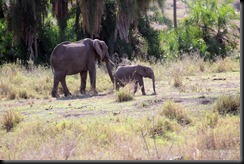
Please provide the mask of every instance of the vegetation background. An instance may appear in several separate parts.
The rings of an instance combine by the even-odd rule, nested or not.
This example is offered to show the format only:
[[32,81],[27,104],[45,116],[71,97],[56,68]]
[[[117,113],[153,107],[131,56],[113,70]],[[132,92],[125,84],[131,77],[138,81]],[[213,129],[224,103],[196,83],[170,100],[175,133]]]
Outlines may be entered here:
[[[241,142],[240,121],[240,0],[196,0],[192,1],[176,0],[28,0],[0,0],[0,136],[0,160],[20,160],[24,159],[37,160],[51,159],[60,160],[74,159],[83,160],[98,160],[102,159],[127,160],[240,160],[240,146]],[[114,70],[120,64],[140,64],[147,65],[153,68],[155,74],[157,95],[152,95],[152,85],[150,80],[144,79],[147,96],[142,96],[139,90],[135,95],[131,93],[133,86],[129,85],[115,92],[102,63],[97,65],[97,82],[98,96],[92,96],[88,93],[83,95],[79,93],[80,77],[76,75],[67,77],[67,85],[73,95],[69,97],[51,98],[50,94],[53,81],[53,76],[49,63],[49,57],[54,47],[63,40],[77,41],[86,37],[102,39],[108,44],[110,57],[116,63]],[[64,94],[60,85],[59,94]]]
[[240,1],[234,0],[217,1],[219,0],[190,1],[142,0],[49,0],[43,0],[39,1],[35,0],[0,0],[0,31],[1,37],[0,58],[1,64],[8,62],[15,62],[18,60],[26,64],[28,60],[33,60],[35,64],[49,64],[49,57],[54,47],[59,43],[66,40],[76,41],[86,37],[102,39],[108,44],[110,57],[118,59],[125,57],[131,60],[136,59],[147,60],[152,58],[156,60],[163,61],[178,58],[184,54],[190,55],[196,52],[205,59],[209,59],[213,60],[217,57],[225,57],[235,53],[238,57],[240,29]]

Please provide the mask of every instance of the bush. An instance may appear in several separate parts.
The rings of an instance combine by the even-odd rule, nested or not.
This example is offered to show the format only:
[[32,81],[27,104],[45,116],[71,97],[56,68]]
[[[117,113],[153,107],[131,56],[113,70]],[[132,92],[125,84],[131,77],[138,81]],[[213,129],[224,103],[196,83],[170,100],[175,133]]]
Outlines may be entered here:
[[169,137],[171,136],[167,134],[170,132],[174,132],[178,130],[178,126],[179,126],[177,123],[172,121],[165,117],[159,117],[155,119],[155,121],[154,125],[150,126],[149,128],[149,132],[150,136],[156,136],[154,135],[161,136],[162,136],[167,139],[172,139]]
[[38,62],[42,62],[49,63],[49,58],[51,54],[53,49],[57,44],[61,42],[60,37],[59,39],[59,34],[60,32],[58,26],[54,23],[56,23],[54,18],[53,18],[50,13],[46,19],[44,19],[44,23],[42,28],[39,33],[39,37],[40,39],[38,40],[39,48],[39,54],[43,54],[38,56]]
[[145,40],[147,48],[148,57],[155,57],[157,59],[161,59],[162,57],[162,51],[163,53],[160,43],[160,31],[154,30],[150,25],[150,24],[149,20],[145,19],[144,17],[140,17],[138,25],[138,29],[140,33]]
[[208,113],[205,115],[205,119],[207,123],[207,125],[211,127],[212,128],[213,128],[217,125],[219,116],[220,115],[216,112],[212,113]]
[[183,21],[178,23],[178,29],[171,29],[161,32],[161,43],[164,53],[164,58],[171,59],[176,57],[180,57],[181,55],[186,53],[190,55],[195,52],[199,52],[204,59],[208,59],[213,60],[217,57],[226,58],[236,47],[238,42],[237,41],[238,34],[237,27],[231,20],[237,20],[240,18],[236,14],[233,6],[229,0],[220,3],[216,0],[198,0],[194,1],[185,1],[189,9],[188,17],[186,17]]
[[182,62],[180,63],[178,60],[177,62],[173,62],[170,66],[168,70],[168,76],[172,78],[174,83],[174,85],[173,83],[174,87],[179,87],[183,85],[183,77],[185,73],[185,71],[184,66]]
[[160,115],[164,115],[168,118],[174,120],[174,119],[177,120],[178,123],[182,125],[190,124],[192,121],[188,116],[187,112],[186,111],[181,104],[177,103],[176,103],[172,100],[166,100],[163,105],[163,107],[161,111],[160,110]]
[[223,72],[234,71],[239,69],[238,66],[239,68],[239,63],[234,61],[233,59],[229,58],[221,59],[223,58],[218,58],[215,63],[214,65],[211,65],[212,69],[213,72],[217,72],[218,73]]
[[116,92],[116,101],[121,102],[130,101],[134,99],[134,95],[132,91],[132,89],[133,83],[131,83],[127,84],[124,88],[120,88],[120,90]]
[[196,126],[197,136],[196,134],[197,144],[197,148],[200,150],[225,150],[232,149],[232,150],[237,148],[240,147],[240,118],[231,116],[222,118],[224,117],[219,117],[215,114],[214,114],[210,117],[215,118],[216,121],[213,122],[214,126],[211,126],[211,124],[204,122],[198,122]]
[[0,47],[0,65],[1,65],[6,62],[11,62],[9,61],[13,62],[16,56],[16,52],[14,46],[13,48],[12,43],[13,37],[11,33],[7,31],[7,26],[5,21],[4,20],[0,20],[0,44],[1,42]]
[[231,114],[235,115],[240,113],[240,95],[222,95],[224,96],[220,96],[216,101],[214,107],[214,111],[217,112],[222,115]]
[[17,112],[12,110],[7,110],[9,111],[5,111],[5,113],[3,115],[2,122],[3,120],[3,124],[4,130],[5,128],[8,133],[14,126],[16,126],[19,122],[20,124],[20,122],[22,118],[21,114]]

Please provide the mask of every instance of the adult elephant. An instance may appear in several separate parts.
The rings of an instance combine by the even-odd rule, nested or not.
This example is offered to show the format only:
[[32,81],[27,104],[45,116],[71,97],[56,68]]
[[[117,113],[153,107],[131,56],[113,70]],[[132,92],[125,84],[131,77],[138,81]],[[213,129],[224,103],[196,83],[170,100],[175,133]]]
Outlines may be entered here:
[[134,82],[134,93],[136,93],[138,84],[140,85],[142,94],[145,95],[146,95],[144,86],[143,77],[150,78],[152,79],[153,87],[154,94],[156,94],[155,87],[155,78],[154,73],[151,67],[140,65],[121,65],[123,66],[119,66],[115,72],[114,76],[115,80],[116,90],[119,90],[120,87],[125,85],[130,82]]
[[85,38],[85,39],[75,42],[66,41],[59,44],[55,47],[50,57],[50,63],[54,73],[54,81],[53,88],[51,93],[53,97],[58,97],[57,90],[59,82],[61,82],[65,96],[71,95],[67,87],[65,77],[66,79],[66,75],[71,75],[75,74],[80,73],[81,79],[81,84],[80,89],[81,95],[85,93],[87,74],[89,72],[91,91],[95,94],[97,94],[96,87],[96,60],[99,59],[105,62],[107,67],[108,73],[113,84],[114,79],[112,73],[112,63],[109,57],[108,51],[108,47],[104,41],[96,39]]

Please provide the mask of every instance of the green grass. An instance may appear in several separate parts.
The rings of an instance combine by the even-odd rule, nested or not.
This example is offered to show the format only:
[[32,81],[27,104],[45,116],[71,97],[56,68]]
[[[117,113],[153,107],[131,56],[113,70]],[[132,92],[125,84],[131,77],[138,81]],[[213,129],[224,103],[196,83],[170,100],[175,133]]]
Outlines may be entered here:
[[[21,160],[25,159],[32,160],[40,159],[65,160],[150,160],[164,160],[173,159],[179,156],[187,160],[224,160],[240,160],[240,113],[223,115],[215,110],[216,107],[229,109],[240,103],[232,103],[231,98],[226,99],[222,96],[234,95],[234,102],[240,100],[240,73],[238,69],[238,62],[230,60],[229,64],[235,69],[227,69],[223,72],[215,71],[219,62],[213,63],[203,62],[199,59],[187,59],[163,65],[159,63],[152,65],[156,78],[156,87],[157,95],[152,95],[151,79],[144,79],[145,90],[147,95],[143,96],[139,89],[133,97],[133,101],[118,101],[120,92],[127,97],[124,93],[133,93],[133,87],[121,88],[119,92],[115,90],[104,68],[97,68],[97,84],[98,96],[83,95],[79,94],[80,76],[76,75],[67,77],[67,84],[73,96],[68,97],[52,98],[50,94],[52,86],[52,73],[50,69],[42,67],[35,67],[30,71],[18,64],[5,64],[0,69],[0,117],[0,133],[1,137],[0,144],[0,160]],[[182,68],[182,74],[178,74],[182,80],[182,86],[176,88],[172,82],[174,70],[172,66]],[[150,65],[145,62],[134,61],[135,63]],[[89,77],[86,88],[89,90]],[[216,77],[225,80],[214,80]],[[190,119],[189,124],[183,121]],[[200,62],[204,70],[200,68]],[[60,88],[59,93],[63,94]]]

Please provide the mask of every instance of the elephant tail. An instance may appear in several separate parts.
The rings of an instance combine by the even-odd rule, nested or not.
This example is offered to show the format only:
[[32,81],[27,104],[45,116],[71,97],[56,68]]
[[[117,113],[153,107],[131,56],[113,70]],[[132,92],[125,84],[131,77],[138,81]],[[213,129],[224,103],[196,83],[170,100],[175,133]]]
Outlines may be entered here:
[[121,79],[117,78],[117,82],[118,82],[120,86],[124,87],[126,85]]
[[53,75],[54,73],[54,65],[52,56],[51,54],[50,60],[50,64],[52,71]]

